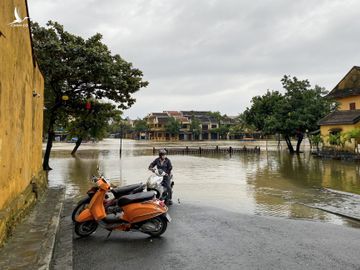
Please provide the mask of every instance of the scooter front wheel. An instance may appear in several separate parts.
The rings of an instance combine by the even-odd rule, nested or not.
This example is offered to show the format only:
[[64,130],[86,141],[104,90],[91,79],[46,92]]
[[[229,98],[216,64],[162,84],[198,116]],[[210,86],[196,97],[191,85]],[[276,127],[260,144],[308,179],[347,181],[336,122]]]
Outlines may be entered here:
[[72,218],[73,222],[76,222],[76,218],[87,206],[90,202],[91,200],[92,199],[88,197],[86,198],[85,198],[81,200],[77,203],[77,205],[74,209],[72,213]]
[[92,220],[88,221],[82,222],[76,222],[75,225],[75,232],[78,236],[82,237],[86,237],[90,235],[95,232],[98,226],[98,224],[96,221]]

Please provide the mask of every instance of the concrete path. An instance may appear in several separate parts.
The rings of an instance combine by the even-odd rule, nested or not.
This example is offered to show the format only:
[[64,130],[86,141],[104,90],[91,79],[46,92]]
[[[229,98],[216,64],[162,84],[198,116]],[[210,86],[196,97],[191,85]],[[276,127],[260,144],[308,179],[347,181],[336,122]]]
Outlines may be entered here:
[[175,204],[170,211],[173,221],[168,227],[167,231],[160,239],[152,239],[141,233],[115,232],[106,240],[107,231],[99,229],[95,234],[87,238],[73,239],[73,269],[79,270],[84,269],[143,269],[207,269],[327,269],[360,269],[360,230],[358,229],[325,223],[244,215],[239,213],[227,212],[219,209],[183,204]]
[[49,269],[52,257],[55,241],[56,234],[59,227],[59,219],[64,199],[64,188],[51,188],[42,196],[35,206],[31,213],[16,227],[8,241],[3,248],[0,249],[0,269],[3,270],[39,269],[44,270]]

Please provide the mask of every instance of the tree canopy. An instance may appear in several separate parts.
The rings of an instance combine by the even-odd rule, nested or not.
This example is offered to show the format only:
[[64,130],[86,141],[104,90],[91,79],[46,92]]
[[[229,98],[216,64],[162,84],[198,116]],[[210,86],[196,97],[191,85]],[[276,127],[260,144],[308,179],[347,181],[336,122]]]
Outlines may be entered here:
[[68,122],[67,127],[68,134],[72,137],[76,137],[78,138],[75,146],[72,152],[74,155],[81,144],[83,140],[102,140],[107,134],[110,120],[114,118],[120,117],[122,111],[116,110],[116,106],[112,104],[108,103],[100,103],[95,100],[91,103],[92,109],[90,110],[82,109],[84,110],[79,110],[75,116],[70,118]]
[[283,135],[288,146],[290,152],[294,152],[291,142],[291,136],[296,136],[298,140],[296,152],[300,152],[300,146],[303,136],[306,131],[310,131],[318,129],[318,120],[328,114],[334,107],[332,101],[323,97],[328,93],[324,88],[317,86],[312,88],[308,80],[298,80],[296,77],[284,76],[281,81],[284,89],[284,95],[277,91],[268,91],[264,96],[257,96],[253,98],[251,107],[245,110],[244,115],[246,122],[254,126],[258,130],[266,134],[273,134],[278,133]]
[[166,132],[167,132],[172,135],[172,136],[177,135],[180,133],[181,124],[180,121],[173,117],[169,117],[165,125],[165,128]]
[[126,61],[117,54],[113,55],[106,45],[102,42],[102,38],[101,34],[96,34],[86,39],[65,31],[63,26],[56,22],[49,21],[45,28],[36,23],[32,23],[33,45],[37,60],[45,78],[45,105],[47,109],[45,113],[46,130],[48,137],[47,147],[45,152],[43,166],[45,170],[51,169],[48,163],[54,135],[54,127],[62,119],[66,118],[68,114],[76,115],[79,110],[79,102],[85,99],[105,99],[114,101],[119,109],[127,109],[135,102],[135,98],[131,95],[141,88],[147,86],[148,82],[142,80],[142,71],[132,66],[132,64]]

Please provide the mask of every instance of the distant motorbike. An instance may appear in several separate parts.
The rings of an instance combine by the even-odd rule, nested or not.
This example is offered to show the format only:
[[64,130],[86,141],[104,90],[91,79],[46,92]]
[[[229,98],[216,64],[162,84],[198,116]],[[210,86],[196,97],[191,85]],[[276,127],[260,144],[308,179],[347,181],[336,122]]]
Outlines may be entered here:
[[[169,176],[163,170],[159,169],[154,169],[152,174],[148,179],[146,183],[146,187],[147,191],[155,191],[156,193],[156,197],[161,200],[165,201],[165,205],[166,203],[168,206],[169,197],[169,192],[170,192],[163,184],[164,175],[165,176]],[[171,189],[174,186],[173,175],[169,175],[171,183],[170,181]]]
[[136,230],[155,237],[159,236],[164,233],[167,227],[167,223],[171,221],[171,219],[167,212],[168,210],[164,202],[155,198],[155,192],[144,192],[133,194],[123,196],[116,200],[116,206],[113,213],[107,213],[104,204],[106,193],[111,190],[109,181],[103,177],[100,177],[93,181],[96,181],[97,189],[91,198],[91,200],[87,208],[81,211],[75,219],[75,233],[79,236],[83,237],[88,236],[95,232],[98,226],[99,225],[109,231],[109,235],[114,230],[128,231],[132,230]]
[[[104,200],[104,205],[107,212],[112,212],[113,210],[111,206],[116,206],[116,200],[125,195],[133,194],[142,192],[146,189],[146,185],[139,183],[140,184],[135,184],[119,187],[111,188],[106,192]],[[99,187],[95,186],[87,190],[87,196],[79,201],[74,209],[72,213],[72,219],[74,223],[79,213],[87,207],[95,193],[98,191]],[[98,177],[93,176],[92,181],[96,182]]]

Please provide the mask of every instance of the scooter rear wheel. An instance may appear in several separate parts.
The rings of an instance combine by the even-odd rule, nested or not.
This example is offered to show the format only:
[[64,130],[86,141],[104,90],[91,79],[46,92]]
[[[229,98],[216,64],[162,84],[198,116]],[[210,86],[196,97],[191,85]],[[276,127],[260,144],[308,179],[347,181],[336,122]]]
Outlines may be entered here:
[[95,232],[98,226],[98,224],[96,221],[92,220],[88,221],[82,222],[76,222],[75,225],[75,232],[78,236],[82,237],[86,237],[90,235]]
[[148,234],[153,237],[158,237],[163,234],[166,230],[167,228],[167,224],[168,222],[166,218],[162,215],[151,219],[152,220],[150,220],[146,222],[151,222],[155,225],[156,229],[156,230],[149,231],[145,231],[146,234]]

